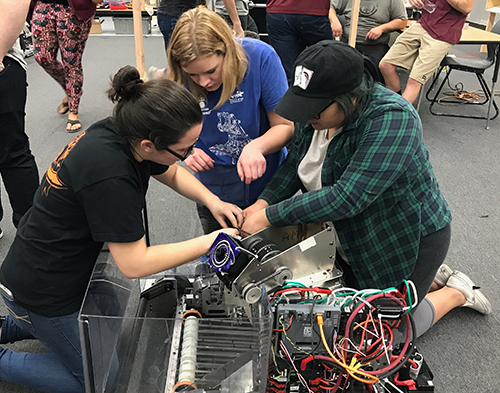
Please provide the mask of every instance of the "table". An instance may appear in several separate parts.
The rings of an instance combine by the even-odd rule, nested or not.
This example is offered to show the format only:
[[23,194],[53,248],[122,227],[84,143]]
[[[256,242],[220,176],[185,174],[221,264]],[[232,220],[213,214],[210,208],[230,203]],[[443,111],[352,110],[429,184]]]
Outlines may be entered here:
[[[133,16],[133,10],[131,9],[122,9],[118,10],[112,9],[97,9],[95,13],[95,17],[113,17],[111,16],[120,17],[128,17],[132,18]],[[142,12],[141,10],[141,16],[144,17],[151,16],[147,11],[143,10]],[[153,15],[156,15],[156,7],[153,12]]]
[[496,43],[500,43],[500,34],[490,32],[477,28],[470,26],[464,26],[459,44],[481,44]]

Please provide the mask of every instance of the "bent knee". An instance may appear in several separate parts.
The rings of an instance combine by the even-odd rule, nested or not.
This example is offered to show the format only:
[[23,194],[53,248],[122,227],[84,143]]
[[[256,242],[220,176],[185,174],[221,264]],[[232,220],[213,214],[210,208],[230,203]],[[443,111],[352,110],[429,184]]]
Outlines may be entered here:
[[383,72],[389,72],[394,71],[396,70],[396,66],[390,63],[384,61],[380,61],[379,64],[379,69]]

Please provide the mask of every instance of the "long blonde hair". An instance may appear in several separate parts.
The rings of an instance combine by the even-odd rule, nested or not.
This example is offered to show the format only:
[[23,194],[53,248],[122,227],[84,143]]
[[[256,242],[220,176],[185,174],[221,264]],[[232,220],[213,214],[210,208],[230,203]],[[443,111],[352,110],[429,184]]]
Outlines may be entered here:
[[[184,12],[176,24],[167,50],[168,66],[167,78],[183,85],[185,84],[185,76],[181,68],[188,65],[199,57],[217,55],[223,55],[222,72],[222,93],[219,101],[214,109],[218,108],[227,101],[244,78],[248,63],[245,53],[241,44],[235,41],[231,29],[225,20],[215,13],[202,6]],[[187,82],[190,90],[197,98],[206,97],[207,91],[187,76]]]

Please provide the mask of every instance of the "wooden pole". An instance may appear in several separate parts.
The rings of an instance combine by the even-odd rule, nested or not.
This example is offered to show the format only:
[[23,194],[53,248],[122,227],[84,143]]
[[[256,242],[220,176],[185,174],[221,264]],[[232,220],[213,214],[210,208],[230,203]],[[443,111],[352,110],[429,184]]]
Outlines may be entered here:
[[136,60],[137,68],[142,79],[145,77],[145,69],[144,46],[143,40],[142,19],[142,4],[141,0],[132,0],[133,10],[134,34],[135,38]]
[[350,46],[355,47],[356,41],[358,22],[359,17],[360,1],[362,0],[353,0],[352,5],[351,18],[351,22],[349,38],[348,42]]
[[[486,27],[486,31],[490,32],[494,24],[495,20],[496,13],[492,12],[490,12]],[[486,51],[487,53],[487,45],[482,45],[481,48],[481,52],[485,53]]]

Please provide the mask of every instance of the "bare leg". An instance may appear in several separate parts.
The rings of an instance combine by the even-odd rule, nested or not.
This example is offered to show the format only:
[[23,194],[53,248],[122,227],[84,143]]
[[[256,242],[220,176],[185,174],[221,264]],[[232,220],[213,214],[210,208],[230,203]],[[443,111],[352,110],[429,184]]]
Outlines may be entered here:
[[59,114],[66,114],[69,110],[69,103],[68,105],[69,98],[67,94],[66,93],[63,99],[59,105],[58,110]]
[[455,289],[446,286],[438,290],[428,293],[426,297],[432,304],[435,310],[435,315],[434,324],[438,321],[445,315],[450,311],[455,308],[463,305],[466,303],[466,299],[464,295],[459,291]]
[[79,120],[78,113],[74,114],[70,112],[68,115],[67,131],[76,131],[78,130],[82,127],[80,122],[76,123],[73,124],[68,121],[77,121]]
[[438,290],[443,287],[441,287],[435,282],[433,282],[430,287],[429,292],[433,292]]
[[401,90],[401,86],[399,77],[396,71],[396,66],[390,63],[385,62],[381,61],[379,64],[379,68],[383,76],[387,87],[393,91],[398,92]]
[[147,74],[148,80],[165,79],[166,79],[166,75],[167,69],[165,68],[160,68],[153,66],[152,66],[148,69]]
[[165,79],[166,77],[166,69],[158,69],[156,72],[156,78],[159,79]]
[[413,104],[418,96],[419,93],[422,86],[423,85],[419,82],[411,78],[408,78],[408,81],[405,90],[402,95],[404,97],[411,103]]

